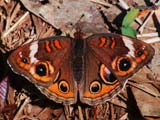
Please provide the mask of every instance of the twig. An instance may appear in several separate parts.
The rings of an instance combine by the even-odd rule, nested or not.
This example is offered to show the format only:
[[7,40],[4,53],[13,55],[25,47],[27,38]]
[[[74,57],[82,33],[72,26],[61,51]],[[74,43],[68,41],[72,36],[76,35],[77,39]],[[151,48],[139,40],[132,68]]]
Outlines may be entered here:
[[143,24],[142,20],[141,19],[137,17],[135,20],[139,25]]
[[160,37],[157,36],[160,35],[156,32],[152,33],[142,34],[138,34],[137,37],[137,38],[148,37],[153,37],[148,39],[143,40],[144,42],[149,43],[153,43],[160,42]]
[[114,120],[115,118],[115,116],[113,104],[110,104],[111,116],[111,120]]
[[159,4],[160,6],[160,0],[159,0],[154,4],[158,6]]
[[145,26],[144,28],[148,29],[149,30],[155,31],[158,30],[154,27]]
[[106,2],[104,2],[97,0],[90,0],[90,1],[95,3],[98,4],[108,7],[112,7],[112,5]]
[[151,33],[141,34],[137,34],[138,39],[140,37],[158,37],[159,33],[158,35],[158,32],[153,32],[155,33]]
[[40,120],[37,118],[31,117],[27,115],[23,115],[20,119],[19,117],[19,120]]
[[16,22],[10,29],[3,33],[1,38],[3,39],[4,38],[11,32],[20,24],[22,23],[25,18],[29,15],[29,12],[27,12]]
[[127,120],[128,116],[128,113],[127,113],[123,115],[119,120]]
[[67,120],[71,120],[72,115],[73,107],[69,105],[65,105],[64,108],[65,116]]
[[9,0],[5,0],[6,3],[9,3],[11,1]]
[[84,120],[82,110],[81,106],[78,105],[79,117],[80,120]]
[[145,40],[146,43],[153,43],[160,42],[160,37],[156,37],[154,38],[153,38]]
[[140,33],[143,33],[144,28],[147,23],[150,19],[152,15],[153,15],[155,11],[151,11],[148,16],[140,27],[139,30]]
[[14,20],[17,14],[20,10],[20,6],[21,8],[20,4],[17,4],[13,11],[13,12],[10,18],[9,19],[8,25],[6,25],[7,30],[8,29],[10,25],[13,20],[13,18]]
[[119,4],[123,9],[128,10],[129,8],[129,7],[125,1],[123,0],[119,0]]
[[24,102],[20,108],[17,113],[13,119],[14,120],[18,120],[20,116],[20,115],[22,112],[25,106],[30,102],[30,98],[28,98],[30,97],[26,98]]

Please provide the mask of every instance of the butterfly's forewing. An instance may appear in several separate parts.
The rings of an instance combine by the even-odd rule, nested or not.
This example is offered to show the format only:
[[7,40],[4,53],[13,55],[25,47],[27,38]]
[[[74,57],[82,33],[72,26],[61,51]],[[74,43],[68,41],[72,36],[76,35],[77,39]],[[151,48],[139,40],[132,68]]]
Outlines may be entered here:
[[86,72],[86,79],[83,84],[84,84],[84,88],[81,92],[81,101],[91,105],[96,104],[102,103],[111,99],[114,95],[120,91],[126,82],[129,77],[130,77],[136,72],[143,66],[151,60],[154,54],[154,50],[150,45],[143,42],[139,40],[132,38],[115,34],[110,34],[112,33],[106,34],[99,34],[91,36],[87,39],[86,52]]
[[71,65],[71,50],[72,46],[71,42],[71,38],[67,37],[58,36],[58,37],[45,38],[45,39],[33,42],[29,44],[22,46],[16,50],[9,56],[8,61],[9,64],[13,70],[15,72],[25,77],[38,87],[42,93],[43,93],[51,99],[59,103],[70,104],[75,103],[76,89],[76,85],[74,85],[72,70]]

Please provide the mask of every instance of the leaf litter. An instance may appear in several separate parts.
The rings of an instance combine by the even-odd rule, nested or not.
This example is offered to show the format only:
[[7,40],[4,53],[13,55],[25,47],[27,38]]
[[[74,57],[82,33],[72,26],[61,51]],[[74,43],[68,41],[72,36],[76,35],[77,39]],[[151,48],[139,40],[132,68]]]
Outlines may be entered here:
[[[116,32],[120,30],[120,22],[116,19],[123,19],[123,13],[127,12],[127,9],[137,6],[146,6],[148,7],[156,1],[150,2],[139,0],[131,1],[133,0],[119,0],[119,2],[115,0],[112,1],[108,0],[90,0],[84,1],[80,0],[76,1],[64,0],[57,0],[53,1],[43,0],[34,0],[30,1],[26,0],[17,1],[13,0],[0,0],[0,22],[1,40],[0,49],[3,54],[5,54],[11,50],[15,49],[23,44],[42,38],[59,34],[70,34],[72,37],[75,27],[78,21],[82,26],[82,31],[87,34],[90,34],[104,32]],[[99,106],[94,106],[85,110],[81,110],[82,114],[86,116],[86,119],[126,119],[130,117],[134,118],[133,111],[138,109],[136,116],[148,119],[155,118],[160,118],[160,105],[159,107],[160,99],[159,69],[160,64],[159,59],[160,48],[159,37],[159,28],[160,8],[152,9],[139,17],[131,25],[137,32],[137,37],[142,40],[147,41],[154,46],[156,52],[151,64],[144,68],[130,79],[124,90],[111,101]],[[63,108],[63,106],[51,101],[39,92],[34,86],[27,82],[24,83],[21,77],[14,77],[17,75],[13,75],[10,81],[8,96],[4,105],[4,109],[7,108],[8,110],[1,113],[0,115],[0,119],[28,119],[37,120],[65,119],[66,117]],[[75,109],[75,119],[81,114]],[[133,110],[129,111],[129,106],[133,106],[134,104]],[[135,101],[130,102],[131,98]],[[127,89],[130,93],[128,95]],[[131,91],[127,88],[131,88]],[[18,107],[12,107],[16,105]]]

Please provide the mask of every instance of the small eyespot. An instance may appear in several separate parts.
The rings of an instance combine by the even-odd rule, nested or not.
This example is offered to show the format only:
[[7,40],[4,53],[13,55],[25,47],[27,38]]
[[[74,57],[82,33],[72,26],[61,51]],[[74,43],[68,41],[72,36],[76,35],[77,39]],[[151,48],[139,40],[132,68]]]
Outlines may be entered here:
[[90,92],[93,94],[98,93],[101,89],[102,87],[99,81],[93,81],[90,86]]
[[118,63],[119,63],[118,66],[119,70],[122,71],[127,71],[131,68],[131,64],[130,60],[126,58],[121,58],[123,59],[120,59]]
[[63,93],[68,93],[69,91],[69,85],[66,81],[62,80],[61,82],[60,80],[58,87],[59,85],[59,90]]
[[26,57],[22,57],[21,60],[21,61],[26,64],[30,62],[29,61]]
[[103,81],[108,84],[113,84],[117,79],[114,74],[110,72],[104,64],[102,64],[100,68],[100,75]]
[[41,63],[37,65],[36,66],[36,74],[38,74],[40,76],[46,76],[47,74],[47,68],[45,64]]
[[144,54],[144,51],[143,50],[139,50],[138,52],[137,50],[137,56],[139,56],[139,57]]
[[145,50],[144,49],[146,48],[143,47],[141,48],[140,49],[136,51],[136,56],[139,57],[141,57],[144,53],[145,55]]

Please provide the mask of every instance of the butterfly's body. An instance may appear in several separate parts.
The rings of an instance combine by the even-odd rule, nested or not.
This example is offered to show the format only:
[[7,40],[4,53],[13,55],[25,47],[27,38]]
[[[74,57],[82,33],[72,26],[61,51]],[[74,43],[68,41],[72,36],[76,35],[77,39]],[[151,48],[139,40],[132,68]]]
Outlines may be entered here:
[[85,41],[83,39],[81,34],[77,33],[75,33],[75,39],[73,41],[74,45],[73,43],[73,48],[72,53],[73,51],[72,62],[73,72],[74,76],[74,80],[78,81],[77,82],[77,83],[81,83],[79,82],[83,79],[82,76],[83,76],[85,71],[84,72],[85,56],[84,54],[85,50]]
[[101,104],[109,100],[120,91],[125,84],[128,78],[136,72],[142,67],[150,61],[154,54],[154,49],[149,45],[139,40],[124,36],[110,33],[105,33],[93,35],[85,39],[82,36],[80,31],[75,36],[75,38],[66,37],[58,36],[48,38],[25,45],[19,48],[12,53],[8,59],[9,64],[15,72],[21,74],[31,81],[38,89],[50,99],[58,103],[63,103],[61,104],[68,105],[75,104],[79,101],[92,106],[93,105]]

